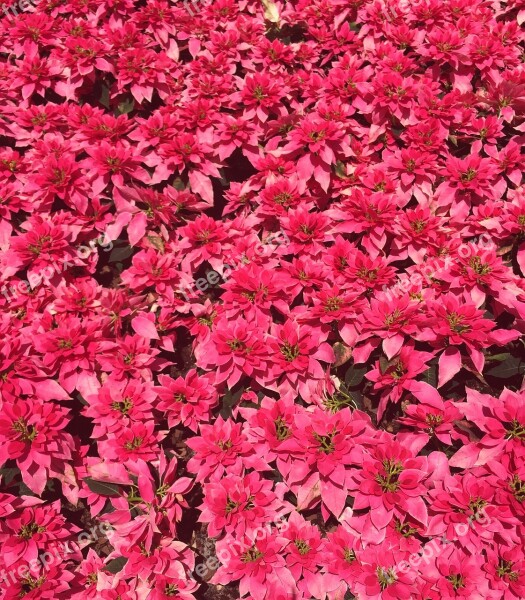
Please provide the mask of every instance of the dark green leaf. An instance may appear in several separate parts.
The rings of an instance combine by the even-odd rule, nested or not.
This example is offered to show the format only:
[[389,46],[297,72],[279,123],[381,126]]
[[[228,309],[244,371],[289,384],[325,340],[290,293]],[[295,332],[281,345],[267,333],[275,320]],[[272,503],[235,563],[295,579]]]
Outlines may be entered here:
[[120,489],[118,485],[112,483],[108,483],[95,480],[91,478],[86,478],[85,481],[91,491],[95,493],[100,495],[111,496],[120,496]]
[[16,475],[20,473],[19,469],[17,468],[3,468],[1,469],[0,470],[0,475],[2,478],[2,483],[7,486],[11,483]]
[[490,355],[486,356],[486,361],[489,362],[501,362],[506,360],[512,355],[509,353],[501,353],[503,354],[498,354],[490,356]]
[[120,557],[110,561],[105,567],[110,573],[115,574],[121,571],[125,565],[127,563],[128,559],[124,557]]
[[108,109],[109,109],[110,105],[109,88],[108,87],[103,85],[102,88],[101,94],[100,101],[101,104]]
[[117,115],[130,113],[134,108],[135,100],[132,98],[129,99],[119,104],[117,108]]
[[358,367],[354,363],[347,371],[345,375],[345,382],[346,386],[351,388],[356,387],[360,385],[363,379],[365,374],[369,369],[365,366]]
[[385,356],[381,356],[379,359],[380,370],[382,374],[386,373],[389,368],[393,365],[395,361],[389,361]]
[[486,375],[489,376],[504,379],[510,378],[517,375],[522,375],[525,371],[525,362],[520,358],[511,355],[506,359],[486,371]]
[[422,373],[421,377],[422,381],[427,382],[431,387],[437,388],[438,379],[437,376],[437,369],[435,364],[433,365],[431,364],[429,369]]
[[222,400],[222,407],[220,413],[223,418],[228,418],[232,416],[232,411],[233,407],[237,404],[242,394],[245,390],[244,387],[240,387],[237,391],[233,392],[230,390],[227,391]]
[[109,260],[110,263],[115,263],[123,261],[130,257],[133,253],[133,248],[127,244],[126,246],[118,247],[113,248],[110,255]]

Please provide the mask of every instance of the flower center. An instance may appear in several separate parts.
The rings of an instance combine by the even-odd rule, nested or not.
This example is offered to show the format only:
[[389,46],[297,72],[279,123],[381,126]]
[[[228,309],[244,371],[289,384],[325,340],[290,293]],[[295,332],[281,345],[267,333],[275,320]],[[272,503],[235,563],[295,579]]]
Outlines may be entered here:
[[130,397],[125,397],[120,401],[116,401],[111,404],[111,408],[126,416],[133,407],[133,402]]
[[511,424],[506,427],[507,432],[506,439],[517,439],[525,442],[525,426],[519,423],[518,419],[514,419]]
[[27,525],[22,525],[22,526],[18,535],[21,539],[27,540],[31,539],[36,533],[41,533],[45,531],[45,527],[39,525],[33,522]]
[[476,176],[477,175],[477,171],[476,170],[472,168],[468,168],[467,171],[463,172],[460,177],[461,181],[465,183],[471,182]]
[[321,435],[315,432],[313,435],[315,439],[319,444],[319,450],[325,454],[329,454],[335,452],[335,446],[333,440],[336,434],[336,430],[327,435]]
[[280,441],[287,439],[291,434],[290,430],[286,423],[282,417],[278,417],[274,422],[275,427],[276,431],[276,438]]
[[280,351],[286,361],[291,362],[296,359],[299,355],[300,351],[298,344],[292,345],[287,342],[284,345],[280,346]]
[[24,418],[19,418],[12,426],[13,430],[20,434],[20,439],[25,442],[32,442],[36,437],[38,432],[36,428],[32,425],[28,425]]
[[382,463],[384,472],[376,474],[375,479],[383,491],[384,492],[395,492],[399,487],[398,477],[403,470],[402,464],[385,458]]
[[298,551],[300,555],[305,555],[309,552],[310,548],[310,547],[306,541],[299,539],[294,540],[294,544]]
[[519,572],[511,570],[514,564],[513,562],[500,559],[498,566],[496,569],[497,576],[503,579],[503,578],[507,577],[511,581],[517,581],[519,577]]
[[259,551],[256,547],[257,546],[253,546],[241,555],[241,560],[243,563],[254,562],[256,561],[263,556],[262,552]]
[[143,438],[142,437],[138,437],[134,436],[132,440],[125,443],[124,446],[125,449],[131,451],[136,450],[140,448],[143,442]]
[[396,581],[397,578],[395,572],[392,568],[386,569],[378,565],[376,573],[379,583],[382,590]]
[[465,581],[463,577],[461,575],[457,574],[452,574],[446,577],[446,579],[451,583],[454,590],[465,587]]
[[492,269],[489,265],[482,262],[480,256],[472,256],[469,261],[469,265],[474,271],[478,275],[486,275],[490,273]]
[[449,324],[451,330],[457,333],[462,333],[466,332],[470,330],[470,325],[463,325],[464,318],[463,315],[459,315],[455,312],[447,314],[447,320]]
[[521,479],[516,473],[509,482],[509,486],[513,494],[518,501],[519,502],[525,502],[525,480],[521,480]]

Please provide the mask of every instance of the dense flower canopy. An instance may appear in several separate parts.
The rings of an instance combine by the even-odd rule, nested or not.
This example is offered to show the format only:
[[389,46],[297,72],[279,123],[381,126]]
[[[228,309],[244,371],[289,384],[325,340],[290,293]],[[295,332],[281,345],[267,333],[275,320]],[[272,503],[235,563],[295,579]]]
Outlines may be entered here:
[[525,0],[61,0],[22,0],[2,7],[0,28],[0,599],[115,600],[348,600],[523,600],[525,596],[525,261],[525,66]]

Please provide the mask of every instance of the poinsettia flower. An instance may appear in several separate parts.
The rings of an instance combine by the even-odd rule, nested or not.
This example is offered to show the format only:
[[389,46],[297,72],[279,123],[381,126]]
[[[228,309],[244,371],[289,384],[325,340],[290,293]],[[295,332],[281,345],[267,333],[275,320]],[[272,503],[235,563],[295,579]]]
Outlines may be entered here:
[[482,465],[506,452],[516,452],[518,456],[525,456],[522,441],[525,434],[525,394],[521,392],[514,392],[505,388],[502,393],[499,400],[487,394],[482,394],[473,389],[467,388],[467,397],[465,402],[458,402],[454,403],[463,415],[481,429],[484,435],[479,442],[466,444],[450,460],[450,465],[465,468]]
[[200,436],[194,437],[187,442],[189,446],[195,453],[188,463],[188,469],[192,472],[197,474],[197,481],[215,481],[220,480],[227,470],[232,475],[241,475],[245,469],[255,468],[261,471],[269,470],[269,467],[263,458],[257,455],[242,430],[242,424],[234,423],[229,419],[225,421],[219,416],[213,425],[200,425]]
[[208,534],[212,537],[216,537],[221,533],[235,533],[240,536],[253,531],[265,524],[270,520],[274,520],[289,511],[288,504],[282,498],[284,490],[282,485],[276,485],[275,490],[272,482],[261,478],[255,471],[243,477],[235,476],[215,482],[211,482],[204,485],[204,502],[201,508],[200,521],[208,524]]
[[377,445],[363,456],[362,469],[354,469],[349,480],[350,489],[355,490],[354,510],[368,508],[370,511],[367,525],[373,530],[382,530],[391,522],[395,515],[402,516],[405,511],[421,524],[426,525],[428,521],[428,509],[424,499],[427,494],[427,480],[429,475],[427,458],[423,456],[414,456],[413,452],[398,442],[391,441]]

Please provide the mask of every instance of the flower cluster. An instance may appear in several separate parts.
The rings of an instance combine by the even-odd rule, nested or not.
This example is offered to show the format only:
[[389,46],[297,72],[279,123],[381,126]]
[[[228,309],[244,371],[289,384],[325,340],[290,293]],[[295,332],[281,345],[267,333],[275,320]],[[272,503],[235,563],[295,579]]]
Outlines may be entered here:
[[187,3],[164,0],[40,0],[0,17],[0,600],[199,600],[216,597],[249,600],[401,600],[523,600],[525,593],[525,369],[525,189],[522,185],[525,137],[525,6],[522,0],[252,0]]

